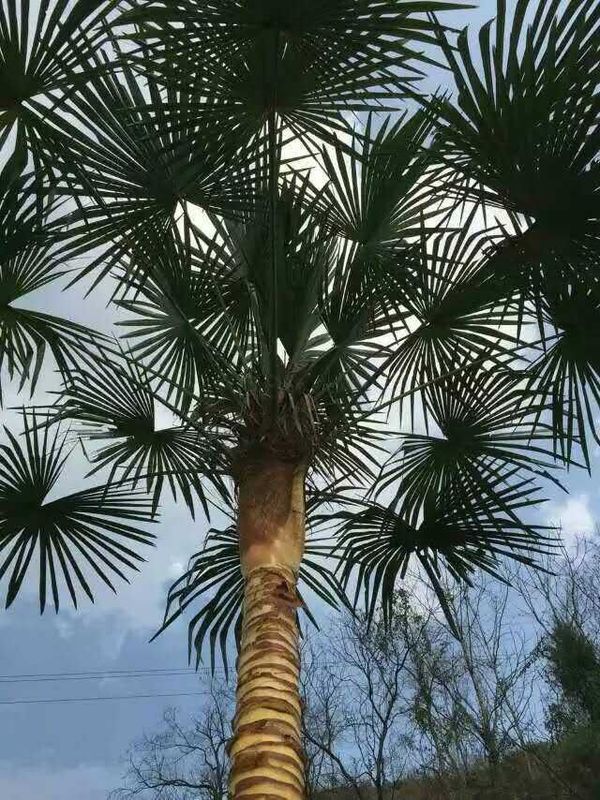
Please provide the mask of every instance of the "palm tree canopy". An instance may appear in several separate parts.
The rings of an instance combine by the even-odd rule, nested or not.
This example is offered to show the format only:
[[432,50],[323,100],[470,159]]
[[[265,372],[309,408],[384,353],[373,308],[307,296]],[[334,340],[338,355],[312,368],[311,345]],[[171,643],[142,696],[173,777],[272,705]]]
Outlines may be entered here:
[[[560,484],[559,470],[590,463],[590,438],[600,443],[600,287],[600,10],[592,0],[517,0],[512,16],[498,0],[496,16],[475,37],[453,30],[453,12],[466,4],[441,0],[220,0],[43,0],[35,18],[26,0],[3,0],[0,11],[0,366],[33,393],[45,361],[58,368],[62,386],[53,405],[23,410],[24,435],[8,434],[0,456],[0,578],[6,577],[8,605],[38,562],[40,598],[92,594],[95,575],[112,587],[111,578],[136,567],[166,490],[208,515],[214,507],[234,517],[235,483],[245,463],[270,457],[306,466],[310,540],[300,578],[321,600],[335,606],[352,585],[371,613],[415,562],[429,579],[446,611],[440,571],[466,581],[476,567],[497,574],[504,556],[530,562],[553,542],[552,532],[527,517],[548,481]],[[189,646],[220,648],[225,659],[228,634],[238,625],[242,581],[235,527],[211,533],[169,595],[165,626],[193,606]],[[108,283],[120,321],[115,339],[21,305],[21,298],[68,273],[69,282]],[[102,484],[56,500],[46,499],[64,468],[66,448],[79,439],[85,444],[90,474]],[[426,95],[420,80],[432,64],[444,64],[456,87],[450,93]],[[173,426],[159,429],[156,409],[172,414]]]

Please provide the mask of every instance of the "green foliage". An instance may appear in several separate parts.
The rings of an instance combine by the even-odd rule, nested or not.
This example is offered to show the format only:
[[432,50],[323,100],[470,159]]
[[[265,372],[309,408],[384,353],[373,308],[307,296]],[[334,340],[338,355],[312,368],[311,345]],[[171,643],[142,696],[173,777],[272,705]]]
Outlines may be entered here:
[[532,481],[527,479],[512,482],[515,470],[480,480],[481,486],[454,483],[434,500],[427,496],[418,521],[381,503],[347,500],[348,510],[343,509],[333,516],[340,522],[340,549],[342,553],[342,578],[345,586],[355,579],[355,602],[363,591],[368,612],[371,616],[380,602],[386,618],[390,618],[396,581],[405,577],[412,558],[418,560],[437,595],[450,627],[455,630],[453,613],[446,600],[441,578],[445,569],[455,580],[467,581],[476,568],[502,579],[496,568],[501,557],[508,556],[525,564],[534,565],[536,555],[546,552],[554,543],[547,526],[523,523],[518,516],[518,511],[540,502]]
[[[556,0],[517,0],[512,21],[507,18],[506,2],[499,2],[495,25],[490,20],[479,33],[479,54],[482,64],[478,72],[466,30],[458,37],[458,53],[444,47],[458,90],[458,109],[447,99],[436,102],[441,118],[440,144],[446,157],[472,184],[468,191],[484,191],[487,200],[536,221],[528,235],[528,254],[538,248],[529,276],[535,283],[552,277],[552,271],[562,260],[575,269],[588,262],[599,245],[597,206],[598,176],[598,132],[596,123],[600,99],[597,88],[599,70],[598,11],[588,0],[573,0],[560,9]],[[541,271],[535,264],[541,259]]]
[[29,3],[16,0],[6,0],[0,8],[0,151],[12,133],[15,137],[15,144],[7,165],[8,171],[17,175],[25,167],[30,156],[36,166],[39,178],[54,173],[53,161],[48,151],[48,147],[70,160],[69,151],[64,140],[57,134],[56,125],[60,129],[61,118],[60,99],[84,85],[94,70],[89,62],[96,49],[101,46],[106,34],[101,21],[114,4],[113,0],[42,0],[34,14]]
[[40,610],[44,611],[49,592],[57,611],[60,603],[60,590],[67,590],[72,602],[76,607],[78,592],[82,591],[93,601],[90,577],[98,578],[114,590],[113,580],[115,576],[127,581],[125,569],[138,571],[138,564],[144,560],[136,551],[139,545],[151,545],[155,537],[135,524],[151,521],[153,505],[144,493],[113,485],[92,487],[53,499],[49,497],[63,472],[69,454],[64,436],[58,431],[51,437],[46,426],[43,432],[34,416],[30,421],[25,417],[25,440],[24,445],[5,428],[8,443],[0,446],[0,578],[8,578],[6,600],[7,607],[13,603],[28,573],[38,564]]
[[563,735],[571,732],[578,727],[582,728],[582,738],[594,737],[594,730],[600,726],[600,657],[595,644],[585,633],[571,622],[557,620],[545,644],[545,651],[550,679],[560,691],[561,699],[550,708],[550,726],[555,735]]
[[118,72],[109,71],[106,61],[98,56],[94,59],[98,73],[92,83],[81,88],[74,103],[68,103],[73,122],[62,124],[62,134],[69,137],[69,162],[64,164],[62,180],[57,183],[57,192],[77,201],[79,207],[70,220],[71,253],[88,253],[95,245],[103,248],[102,257],[91,261],[82,275],[100,263],[104,267],[100,274],[105,274],[117,258],[137,245],[148,253],[149,236],[155,239],[151,256],[169,254],[171,228],[178,203],[188,202],[210,211],[235,210],[252,199],[253,184],[239,170],[235,156],[239,143],[219,127],[216,132],[211,120],[191,114],[189,98],[179,89],[158,84],[149,74],[141,84],[133,69],[126,64],[120,65]]
[[99,348],[95,351],[80,353],[78,363],[67,378],[56,418],[69,420],[81,426],[78,430],[84,437],[97,441],[105,440],[109,443],[93,454],[91,475],[109,466],[108,485],[131,482],[134,488],[143,480],[147,492],[153,495],[152,508],[156,511],[164,482],[168,483],[175,500],[178,486],[190,512],[194,515],[193,494],[199,499],[208,515],[207,499],[199,475],[212,476],[212,484],[226,501],[227,489],[219,477],[225,466],[218,461],[223,456],[206,431],[185,424],[157,430],[153,391],[149,377],[142,367]]
[[541,357],[534,371],[544,395],[553,401],[553,418],[557,447],[569,456],[574,443],[582,439],[587,460],[584,435],[588,424],[597,439],[589,402],[597,393],[598,363],[583,341],[587,339],[592,316],[591,342],[598,319],[594,313],[597,282],[594,272],[600,246],[598,202],[600,172],[599,151],[600,74],[599,11],[587,0],[572,0],[561,9],[554,0],[517,0],[512,23],[507,19],[506,2],[499,2],[494,36],[491,22],[482,28],[478,42],[482,67],[478,73],[466,30],[459,37],[456,55],[446,44],[444,48],[458,88],[458,108],[447,99],[433,102],[441,118],[439,145],[446,163],[451,163],[463,178],[466,194],[524,217],[530,226],[517,236],[506,240],[488,266],[506,277],[507,283],[521,291],[521,300],[535,303],[542,337],[546,323],[559,329],[558,338]]
[[[439,435],[408,433],[401,436],[402,445],[383,467],[377,490],[382,493],[391,486],[397,491],[392,505],[398,505],[407,518],[416,522],[424,509],[436,503],[437,498],[444,498],[458,485],[474,493],[493,494],[498,475],[511,468],[550,477],[549,471],[559,466],[545,442],[552,437],[548,427],[531,425],[543,409],[531,402],[531,394],[522,388],[523,373],[500,369],[490,371],[482,370],[455,373],[425,390],[425,402],[432,421],[439,430]],[[497,495],[492,501],[500,508],[501,503]]]
[[[4,0],[0,16],[0,366],[32,392],[39,384],[48,353],[60,372],[61,388],[42,422],[26,427],[35,463],[58,450],[52,424],[66,424],[105,483],[84,500],[97,527],[111,501],[121,510],[131,487],[131,512],[139,523],[154,516],[167,486],[191,511],[219,509],[234,517],[236,467],[256,450],[308,467],[307,496],[346,586],[356,579],[355,603],[386,604],[412,562],[430,579],[444,609],[443,572],[464,581],[478,568],[494,574],[505,556],[530,563],[551,544],[549,532],[524,516],[540,499],[539,481],[559,483],[558,468],[589,464],[589,437],[598,439],[598,252],[600,13],[590,0],[518,2],[511,20],[499,0],[496,19],[479,34],[480,68],[469,36],[444,27],[435,15],[466,6],[443,0],[141,0],[43,0],[35,16],[26,0]],[[213,533],[170,596],[167,623],[198,600],[189,642],[223,648],[239,613],[239,561],[232,532]],[[62,584],[51,577],[59,559],[72,598],[77,584],[89,595],[78,557],[104,577],[135,560],[112,544],[116,522],[106,515],[107,547],[73,549],[66,521],[39,537],[17,513],[6,529],[25,549],[10,550],[10,601],[20,589],[38,540],[54,560],[43,560],[56,605]],[[67,272],[71,281],[107,282],[121,317],[117,344],[71,322],[21,307],[21,299]],[[340,602],[340,591],[328,564],[309,555],[301,578],[326,603]],[[420,96],[419,80],[431,60],[447,62],[458,92]],[[157,408],[172,415],[172,427],[158,425]],[[11,433],[8,448],[18,462],[19,437]],[[400,107],[409,96],[417,109]]]
[[[219,122],[233,122],[246,136],[258,133],[273,108],[294,131],[331,136],[326,126],[343,127],[340,112],[379,109],[407,96],[407,88],[419,72],[412,62],[420,56],[413,44],[434,41],[435,23],[428,18],[429,13],[457,9],[467,5],[443,0],[337,0],[325,3],[313,0],[284,4],[271,0],[258,0],[252,3],[229,0],[216,4],[202,0],[147,0],[136,4],[120,18],[122,23],[136,23],[135,43],[142,39],[154,45],[148,54],[140,47],[136,63],[157,72],[162,78],[189,85],[191,77],[197,94],[211,97]],[[185,26],[185,40],[178,32],[181,25]]]
[[600,298],[596,289],[575,283],[545,296],[542,312],[544,322],[551,330],[545,349],[531,366],[531,380],[536,392],[552,408],[552,426],[555,451],[569,460],[575,443],[579,443],[588,469],[590,462],[586,432],[590,431],[596,443],[600,438],[600,433],[594,420],[594,410],[600,400],[600,365],[598,358],[600,339]]
[[[9,377],[19,376],[21,390],[28,383],[31,393],[35,390],[46,353],[50,350],[63,375],[67,376],[74,362],[76,343],[92,342],[92,333],[82,325],[23,307],[19,301],[65,274],[64,262],[55,238],[44,226],[44,221],[52,211],[51,205],[40,205],[35,192],[35,180],[28,174],[17,177],[11,175],[9,166],[0,171],[0,222],[3,240],[0,252],[0,369],[5,368]],[[100,340],[102,335],[94,334]],[[0,385],[0,402],[2,394]]]

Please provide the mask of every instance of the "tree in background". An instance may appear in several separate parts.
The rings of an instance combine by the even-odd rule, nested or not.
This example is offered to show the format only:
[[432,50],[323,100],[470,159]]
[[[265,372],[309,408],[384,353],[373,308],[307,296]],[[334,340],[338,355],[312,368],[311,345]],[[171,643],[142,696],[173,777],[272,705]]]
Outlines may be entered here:
[[600,722],[600,683],[600,661],[598,648],[600,644],[600,548],[596,539],[580,538],[568,549],[564,548],[560,558],[545,562],[547,571],[531,573],[527,570],[514,573],[510,576],[540,632],[537,650],[545,663],[547,678],[555,696],[546,700],[549,710],[548,721],[550,732],[557,738],[562,738],[572,729]]
[[568,787],[580,786],[579,795],[587,790],[594,798],[600,788],[597,778],[600,768],[600,732],[592,717],[597,718],[598,649],[600,642],[600,607],[598,589],[600,585],[600,551],[596,538],[580,537],[562,550],[560,558],[545,561],[546,571],[512,570],[509,579],[518,589],[519,595],[524,601],[525,613],[534,623],[538,632],[538,657],[537,682],[542,689],[540,697],[545,713],[545,728],[539,727],[536,738],[540,740],[549,736],[555,748],[549,753],[533,751],[542,768],[556,777],[563,791],[569,791]]
[[[511,18],[498,0],[496,24],[483,26],[477,44],[443,26],[461,4],[444,0],[167,0],[43,0],[36,15],[26,0],[3,0],[0,10],[0,215],[4,240],[0,252],[0,362],[25,388],[34,389],[50,352],[62,380],[54,405],[24,411],[24,436],[8,433],[0,454],[0,567],[9,605],[35,570],[41,605],[92,596],[97,580],[112,584],[138,566],[165,490],[183,499],[191,512],[223,509],[233,523],[213,533],[171,591],[165,625],[198,601],[190,625],[190,646],[226,650],[229,631],[238,632],[237,704],[232,745],[231,793],[237,799],[263,794],[294,798],[304,796],[297,617],[305,587],[329,604],[344,603],[341,587],[355,586],[370,618],[382,602],[384,623],[389,622],[396,584],[416,562],[455,628],[442,577],[466,580],[479,568],[495,576],[506,555],[530,564],[547,547],[548,530],[521,517],[540,500],[538,481],[556,480],[556,470],[577,462],[589,467],[589,441],[599,437],[594,415],[600,394],[598,256],[600,13],[591,0],[518,2]],[[22,306],[23,298],[67,272],[70,281],[108,282],[114,304],[125,316],[118,341]],[[84,442],[98,486],[55,498],[71,441]],[[432,57],[445,62],[458,90],[453,94],[420,95],[418,79]],[[172,414],[172,427],[157,426],[157,407]],[[305,530],[314,526],[330,541],[305,541]],[[400,437],[385,423],[400,417]]]
[[[513,753],[528,746],[537,736],[536,706],[540,689],[536,684],[534,669],[539,659],[535,636],[522,630],[515,612],[515,596],[507,587],[481,578],[471,587],[461,587],[455,592],[448,591],[447,595],[456,623],[455,637],[440,620],[433,617],[411,652],[411,674],[415,688],[413,714],[420,741],[419,747],[424,775],[433,772],[441,783],[447,786],[448,778],[458,778],[464,787],[479,782],[481,790],[497,791],[500,797],[506,787],[499,787],[499,767]],[[407,627],[406,636],[415,636]]]
[[[582,709],[588,694],[582,689],[585,663],[565,652],[559,669],[571,711],[575,702],[580,713],[569,717],[578,727],[553,728],[552,744],[544,737],[544,716],[555,714],[553,687],[558,679],[546,669],[547,651],[537,646],[540,629],[524,616],[516,601],[516,592],[484,578],[471,588],[447,593],[456,621],[458,640],[450,634],[431,595],[416,583],[411,593],[398,592],[390,621],[384,625],[380,609],[373,620],[347,613],[332,619],[321,633],[311,635],[302,645],[303,746],[306,754],[305,779],[307,797],[378,800],[453,800],[511,798],[593,797],[593,748],[573,739],[572,733],[589,729],[589,721]],[[212,680],[208,699],[199,713],[185,725],[174,711],[167,711],[163,730],[136,743],[131,750],[123,787],[110,796],[116,800],[184,800],[226,797],[227,743],[233,698],[232,685]],[[553,611],[538,595],[534,601],[538,615]]]
[[[395,599],[391,620],[385,620],[380,612],[371,620],[362,615],[345,614],[331,624],[324,634],[309,641],[303,651],[303,677],[301,685],[304,704],[303,732],[309,757],[310,783],[315,790],[345,787],[348,792],[359,800],[370,798],[393,800],[397,786],[406,775],[412,760],[413,732],[409,724],[413,690],[410,679],[413,650],[426,625],[426,619],[413,614],[405,594],[399,593]],[[412,640],[402,634],[408,624],[414,637]]]
[[191,722],[183,722],[176,709],[165,710],[162,730],[156,734],[146,735],[133,745],[128,755],[128,769],[124,779],[124,786],[111,793],[110,800],[132,800],[139,797],[143,800],[224,800],[227,796],[229,766],[226,747],[231,735],[231,720],[234,704],[233,692],[226,683],[211,682],[207,698]]
[[557,620],[551,633],[546,642],[545,651],[550,679],[560,693],[560,701],[550,706],[549,721],[550,729],[556,738],[560,738],[570,731],[579,727],[600,724],[600,657],[596,646],[585,633],[571,623]]

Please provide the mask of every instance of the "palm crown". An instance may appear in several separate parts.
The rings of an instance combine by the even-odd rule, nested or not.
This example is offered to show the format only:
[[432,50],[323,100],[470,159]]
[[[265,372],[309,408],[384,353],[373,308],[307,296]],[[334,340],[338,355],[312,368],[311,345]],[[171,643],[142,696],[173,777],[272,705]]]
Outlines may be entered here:
[[[8,433],[0,460],[0,576],[7,576],[9,605],[38,560],[42,609],[49,590],[57,608],[61,588],[92,595],[90,572],[106,580],[136,565],[165,490],[208,513],[213,505],[235,516],[238,488],[266,463],[291,464],[306,476],[308,522],[318,538],[308,541],[299,579],[329,604],[345,602],[343,588],[352,584],[371,610],[386,602],[414,556],[446,607],[438,579],[443,568],[462,580],[478,567],[494,573],[504,555],[530,562],[552,541],[548,531],[521,514],[540,499],[538,485],[572,463],[590,467],[589,438],[600,441],[595,416],[600,395],[600,296],[596,273],[600,247],[600,11],[591,0],[517,2],[511,18],[499,0],[496,21],[483,26],[476,43],[444,26],[461,3],[400,0],[243,1],[167,0],[43,2],[34,21],[27,3],[4,0],[0,14],[0,214],[4,238],[0,255],[0,364],[33,390],[48,354],[60,371],[62,388],[52,407],[24,410],[24,438]],[[214,531],[170,593],[165,625],[193,605],[189,645],[220,641],[224,658],[228,632],[240,620],[244,575],[238,530]],[[109,282],[123,320],[116,339],[13,303],[65,273]],[[104,484],[59,500],[45,499],[64,466],[65,430],[89,445],[90,473],[102,473]],[[458,91],[448,95],[419,95],[419,78],[431,59],[447,64]],[[157,430],[156,403],[173,413],[174,426]]]

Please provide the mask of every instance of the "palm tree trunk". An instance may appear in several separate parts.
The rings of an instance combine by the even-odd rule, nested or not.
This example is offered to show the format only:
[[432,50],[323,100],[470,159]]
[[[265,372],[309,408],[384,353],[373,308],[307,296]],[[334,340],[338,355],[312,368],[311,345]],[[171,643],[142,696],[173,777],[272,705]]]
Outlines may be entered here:
[[299,691],[299,653],[296,614],[299,603],[296,587],[297,576],[304,547],[304,468],[274,460],[262,460],[246,467],[239,483],[239,520],[240,548],[245,581],[242,637],[237,666],[238,679],[236,712],[233,724],[234,733],[229,748],[231,760],[230,795],[236,800],[262,798],[301,800],[304,796],[304,768],[301,741],[301,709]]

